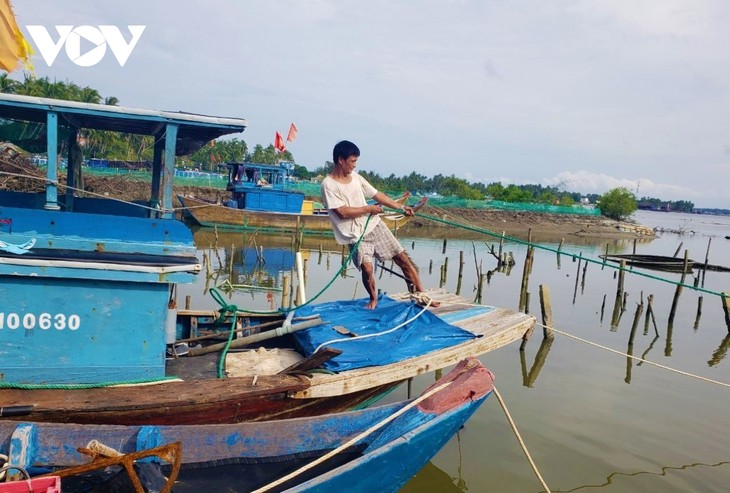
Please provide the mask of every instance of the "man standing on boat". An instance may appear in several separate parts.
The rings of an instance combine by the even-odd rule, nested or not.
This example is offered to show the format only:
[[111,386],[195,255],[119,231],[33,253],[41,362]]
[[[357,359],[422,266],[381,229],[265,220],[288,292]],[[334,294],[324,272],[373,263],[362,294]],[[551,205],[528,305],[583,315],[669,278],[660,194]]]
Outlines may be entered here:
[[[410,206],[403,206],[384,194],[378,191],[366,180],[354,171],[361,151],[354,143],[344,140],[335,145],[333,152],[333,169],[321,183],[321,194],[324,205],[328,211],[337,243],[350,246],[351,251],[362,235],[357,249],[353,254],[353,261],[361,272],[363,284],[371,299],[365,308],[374,309],[377,304],[377,296],[374,271],[374,258],[384,261],[391,259],[402,269],[409,291],[423,292],[423,287],[416,269],[402,246],[378,216],[383,210],[383,206],[402,210],[409,217],[415,213]],[[369,205],[366,200],[373,198],[377,204]],[[431,306],[438,305],[432,301]]]

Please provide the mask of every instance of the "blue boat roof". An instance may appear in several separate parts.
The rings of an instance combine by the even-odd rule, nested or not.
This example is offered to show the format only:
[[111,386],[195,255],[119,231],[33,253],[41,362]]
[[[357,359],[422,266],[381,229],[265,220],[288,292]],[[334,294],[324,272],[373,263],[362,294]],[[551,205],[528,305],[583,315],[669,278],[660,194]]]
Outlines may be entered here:
[[185,112],[142,109],[29,96],[0,93],[0,117],[42,123],[46,123],[48,111],[58,113],[60,123],[74,127],[104,130],[146,135],[156,135],[167,124],[173,124],[178,126],[176,154],[187,154],[196,150],[209,141],[224,135],[243,132],[247,125],[246,119],[209,116]]

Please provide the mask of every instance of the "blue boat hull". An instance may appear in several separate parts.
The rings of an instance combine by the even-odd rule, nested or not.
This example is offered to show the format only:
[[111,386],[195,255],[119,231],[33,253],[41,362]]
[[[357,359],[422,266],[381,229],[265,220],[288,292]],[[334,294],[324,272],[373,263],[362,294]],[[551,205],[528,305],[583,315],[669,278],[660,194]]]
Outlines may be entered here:
[[0,218],[4,227],[0,231],[0,384],[92,384],[157,379],[165,376],[166,325],[171,283],[192,282],[199,267],[191,232],[179,221],[171,220],[38,210],[0,205]]
[[[61,473],[52,468],[74,466],[88,462],[76,449],[94,439],[126,454],[180,441],[184,450],[181,480],[174,488],[177,493],[220,489],[248,492],[280,480],[282,485],[271,491],[302,492],[395,492],[423,467],[464,424],[492,392],[493,375],[473,358],[462,362],[432,387],[439,387],[415,402],[407,401],[379,407],[315,417],[230,425],[133,426],[0,422],[0,454],[8,455],[10,462],[28,468],[47,468],[47,472]],[[291,477],[286,476],[304,464],[317,466],[312,471]],[[310,464],[326,453],[334,456],[319,464]]]
[[434,420],[397,438],[376,452],[364,456],[315,478],[301,485],[288,490],[292,492],[331,493],[352,492],[352,493],[397,492],[458,432],[486,397],[445,415],[440,416]]

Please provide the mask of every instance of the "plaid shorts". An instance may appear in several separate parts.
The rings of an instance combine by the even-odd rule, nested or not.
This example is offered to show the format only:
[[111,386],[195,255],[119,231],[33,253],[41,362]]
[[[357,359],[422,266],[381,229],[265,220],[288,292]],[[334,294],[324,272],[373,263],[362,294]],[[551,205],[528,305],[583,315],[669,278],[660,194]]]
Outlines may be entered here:
[[[354,264],[359,268],[362,263],[374,263],[374,258],[383,261],[389,260],[405,250],[404,249],[385,224],[381,220],[370,233],[365,235],[361,241],[358,248],[354,253],[352,259]],[[351,252],[355,245],[350,245]]]

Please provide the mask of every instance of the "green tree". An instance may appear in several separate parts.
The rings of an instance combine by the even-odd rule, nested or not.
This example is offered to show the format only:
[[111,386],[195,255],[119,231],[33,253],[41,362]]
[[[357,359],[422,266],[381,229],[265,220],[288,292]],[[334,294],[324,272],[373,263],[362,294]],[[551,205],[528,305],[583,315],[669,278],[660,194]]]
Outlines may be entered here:
[[633,212],[637,210],[637,202],[633,193],[628,189],[624,187],[620,187],[610,190],[600,198],[598,205],[601,211],[602,215],[617,220],[622,220],[629,217]]
[[20,85],[18,81],[11,79],[7,73],[2,73],[4,74],[0,74],[0,92],[12,94],[16,92],[16,91]]

